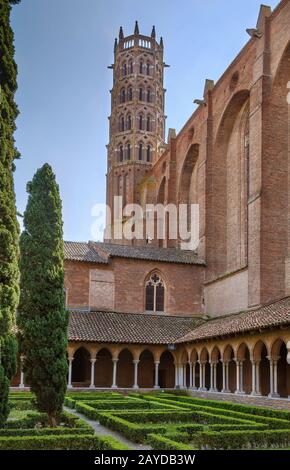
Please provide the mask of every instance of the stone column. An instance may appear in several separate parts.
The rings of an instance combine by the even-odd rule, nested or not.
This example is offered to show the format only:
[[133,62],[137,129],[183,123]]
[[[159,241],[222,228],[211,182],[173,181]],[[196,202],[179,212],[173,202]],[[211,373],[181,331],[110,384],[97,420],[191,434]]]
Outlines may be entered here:
[[192,389],[193,387],[193,380],[192,367],[192,363],[190,362],[188,362],[189,368],[189,388]]
[[24,378],[23,365],[24,361],[24,357],[22,354],[20,357],[20,381],[19,388],[23,389],[24,387],[25,389]]
[[202,364],[199,360],[199,386],[198,390],[201,391],[202,391],[203,385],[203,362]]
[[92,389],[96,388],[95,385],[95,366],[96,360],[97,359],[94,358],[90,359],[91,365],[91,378],[90,387],[88,387]]
[[183,365],[183,382],[184,388],[187,388],[186,372],[186,365],[187,364]]
[[133,389],[137,389],[139,388],[138,381],[138,368],[139,360],[133,360],[134,368],[134,380]]
[[112,359],[113,363],[113,370],[112,385],[111,387],[112,389],[116,389],[117,387],[116,378],[117,380],[117,368],[118,358],[114,358]]
[[241,361],[240,362],[240,394],[245,394],[244,388],[244,384],[243,369],[243,363],[245,362]]
[[175,361],[174,363],[175,369],[175,388],[178,389],[179,387],[179,370],[178,365]]
[[279,398],[280,396],[278,392],[278,387],[277,366],[279,358],[274,358],[268,357],[268,358],[270,365],[270,392],[268,396],[274,398]]
[[241,364],[239,360],[236,360],[236,387],[235,394],[239,394],[240,392],[240,364]]
[[68,359],[69,363],[68,378],[68,382],[67,386],[69,389],[73,388],[72,383],[72,365],[74,358],[75,357],[69,357]]
[[216,370],[217,365],[216,362],[211,362],[210,365],[210,392],[217,392],[217,388],[216,384],[217,380],[217,375],[216,377],[217,369]]
[[252,360],[252,390],[251,395],[256,396],[257,396],[261,395],[260,388],[260,382],[259,365],[260,361],[254,360]]
[[230,392],[228,387],[229,385],[229,363],[226,361],[222,361],[223,373],[223,387],[222,392],[224,393],[228,393]]
[[159,361],[155,361],[155,380],[154,389],[158,389],[160,388],[159,383],[159,375],[158,377],[159,370],[159,366],[160,362]]
[[193,390],[196,390],[197,389],[196,384],[196,365],[195,361],[192,365],[192,386]]

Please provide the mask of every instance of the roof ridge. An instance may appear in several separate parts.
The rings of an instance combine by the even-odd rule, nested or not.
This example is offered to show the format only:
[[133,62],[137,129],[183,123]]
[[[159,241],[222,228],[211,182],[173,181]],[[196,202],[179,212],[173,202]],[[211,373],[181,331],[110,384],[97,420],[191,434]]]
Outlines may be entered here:
[[76,313],[78,314],[83,313],[87,314],[92,313],[99,313],[110,314],[125,315],[140,316],[144,316],[148,317],[151,316],[155,318],[170,318],[174,319],[178,318],[179,319],[204,320],[202,317],[198,316],[175,315],[165,314],[157,314],[144,312],[142,313],[124,312],[101,310],[90,310],[68,309],[70,308],[66,309],[71,313]]

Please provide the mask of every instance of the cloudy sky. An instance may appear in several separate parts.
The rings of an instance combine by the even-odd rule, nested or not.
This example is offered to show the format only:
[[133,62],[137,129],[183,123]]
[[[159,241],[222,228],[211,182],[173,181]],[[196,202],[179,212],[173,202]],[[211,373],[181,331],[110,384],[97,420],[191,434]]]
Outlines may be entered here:
[[[142,34],[150,34],[153,23],[156,27],[158,39],[163,35],[165,47],[165,62],[171,65],[166,71],[166,102],[167,126],[179,130],[195,109],[193,100],[202,96],[205,78],[217,80],[248,39],[245,28],[255,27],[260,4],[259,0],[243,0],[231,2],[227,0],[147,0],[143,2],[132,0],[24,0],[13,8],[12,25],[15,32],[16,59],[19,70],[17,101],[21,113],[17,122],[16,143],[23,157],[17,164],[15,180],[18,210],[23,213],[26,202],[26,184],[41,165],[48,161],[53,167],[61,190],[65,235],[65,239],[84,241],[92,238],[92,226],[94,222],[92,211],[93,205],[105,202],[106,145],[108,141],[108,116],[110,112],[110,99],[109,90],[112,85],[112,72],[106,68],[113,61],[113,43],[121,24],[126,35],[132,34],[136,18]],[[277,0],[270,0],[266,3],[274,8],[277,4]]]

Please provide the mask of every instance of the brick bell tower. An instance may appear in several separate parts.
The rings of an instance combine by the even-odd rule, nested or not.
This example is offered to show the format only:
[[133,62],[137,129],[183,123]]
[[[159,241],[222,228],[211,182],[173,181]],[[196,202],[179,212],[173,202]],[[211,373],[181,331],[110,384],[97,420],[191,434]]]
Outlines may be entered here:
[[[114,196],[123,196],[123,205],[134,203],[144,205],[148,196],[145,188],[152,166],[164,149],[165,122],[164,107],[165,90],[163,86],[164,69],[165,65],[163,59],[163,39],[158,44],[156,37],[155,27],[152,28],[151,36],[144,36],[139,33],[138,21],[136,21],[133,35],[124,37],[122,26],[119,32],[119,40],[115,39],[114,50],[114,64],[109,67],[113,72],[113,87],[111,91],[111,115],[109,119],[109,137],[107,165],[107,204],[111,209],[112,217],[114,212]],[[118,240],[114,238],[113,221],[111,237],[106,231],[105,239],[110,242],[126,244],[146,244],[145,235],[143,240]]]

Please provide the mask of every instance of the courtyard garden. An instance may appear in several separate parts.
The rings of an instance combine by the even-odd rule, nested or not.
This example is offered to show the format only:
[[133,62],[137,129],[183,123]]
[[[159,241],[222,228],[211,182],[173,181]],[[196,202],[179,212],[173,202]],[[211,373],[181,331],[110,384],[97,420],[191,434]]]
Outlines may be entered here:
[[[33,395],[27,392],[11,392],[10,397],[10,405],[11,409],[8,420],[4,428],[0,430],[0,449],[39,450],[65,449],[92,450],[124,450],[140,448],[156,450],[186,450],[241,449],[290,449],[290,411],[286,411],[197,398],[177,393],[169,393],[157,392],[144,394],[134,393],[123,394],[116,392],[68,392],[65,399],[65,407],[59,425],[54,428],[49,426],[46,415],[35,410]],[[109,432],[99,432],[94,429],[93,422]]]

